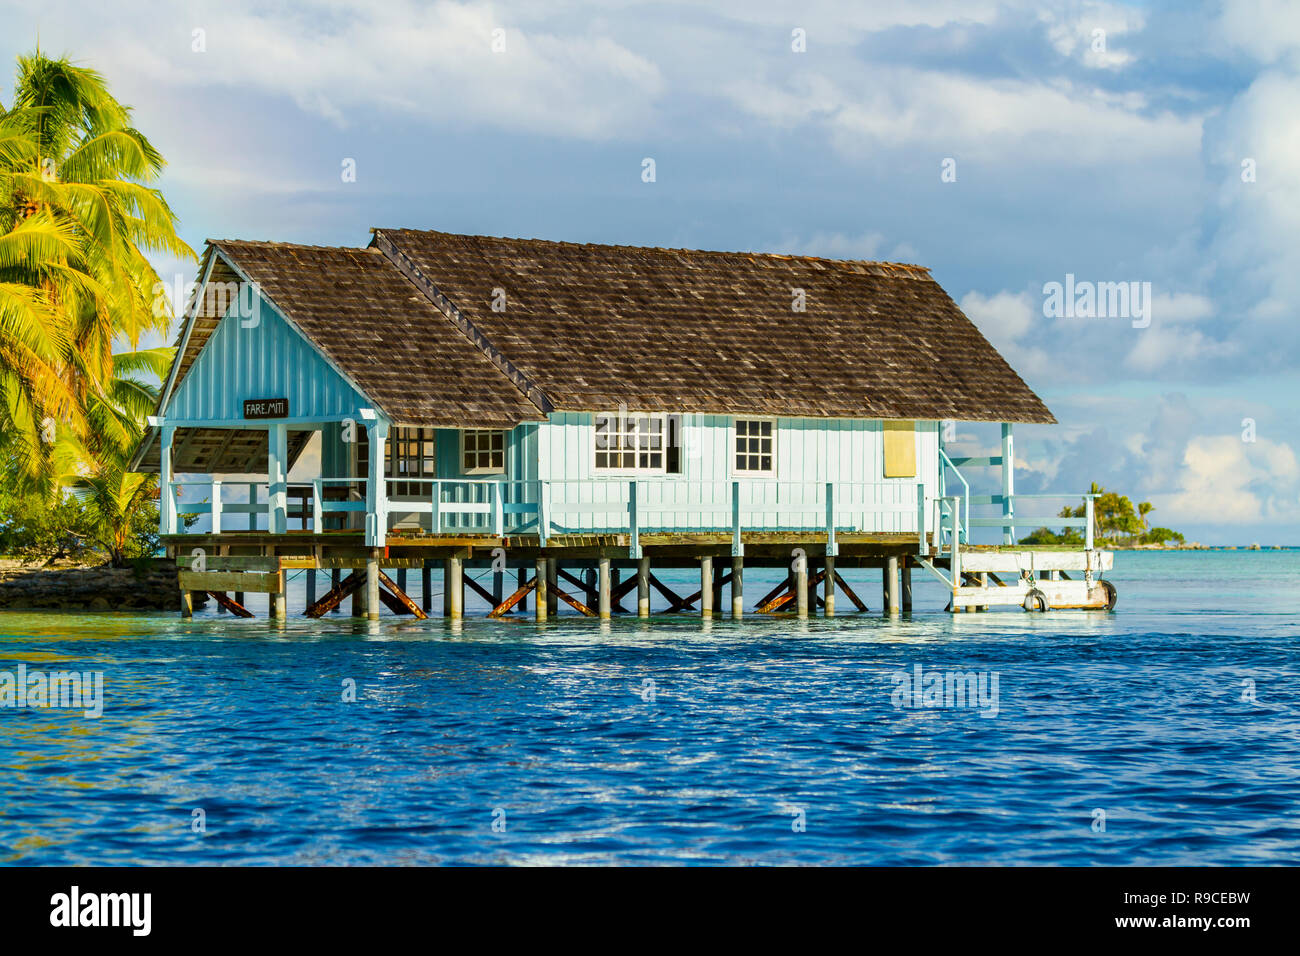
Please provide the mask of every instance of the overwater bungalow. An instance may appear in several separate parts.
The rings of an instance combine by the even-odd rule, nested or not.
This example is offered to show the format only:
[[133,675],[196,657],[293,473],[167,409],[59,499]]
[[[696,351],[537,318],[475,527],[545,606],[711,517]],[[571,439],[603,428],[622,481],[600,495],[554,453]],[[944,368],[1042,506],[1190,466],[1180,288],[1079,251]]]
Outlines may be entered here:
[[[133,468],[160,474],[160,531],[180,566],[181,591],[210,593],[225,610],[244,615],[243,592],[268,592],[273,616],[286,615],[285,571],[307,569],[309,615],[325,614],[350,596],[354,613],[378,616],[380,605],[421,617],[432,609],[431,571],[442,569],[443,613],[460,618],[467,586],[488,601],[495,614],[554,615],[560,600],[585,614],[608,618],[636,595],[635,613],[649,615],[653,589],[674,609],[714,614],[727,590],[735,616],[750,610],[834,613],[837,590],[860,611],[868,607],[841,573],[850,568],[880,568],[883,612],[909,611],[914,567],[943,580],[954,612],[1007,604],[1029,608],[1114,606],[1114,589],[1101,578],[1112,556],[1093,547],[1091,518],[1051,518],[1051,524],[1084,527],[1086,544],[1075,551],[1037,551],[1014,546],[1016,521],[1044,523],[1032,497],[1014,494],[1014,423],[1054,423],[1048,409],[922,266],[797,256],[597,245],[376,228],[367,249],[219,240],[206,244],[196,289],[179,328],[176,356]],[[1001,454],[978,459],[950,457],[944,449],[943,422],[1001,422]],[[746,605],[742,575],[746,564],[789,569],[779,588]],[[1000,471],[1000,494],[972,495],[962,468]],[[698,567],[699,591],[677,594],[654,571]],[[1002,547],[972,548],[969,530],[1001,528]],[[422,603],[406,595],[407,570],[423,574]],[[466,567],[491,569],[490,589],[466,573]],[[329,587],[317,598],[316,574],[330,571]]]

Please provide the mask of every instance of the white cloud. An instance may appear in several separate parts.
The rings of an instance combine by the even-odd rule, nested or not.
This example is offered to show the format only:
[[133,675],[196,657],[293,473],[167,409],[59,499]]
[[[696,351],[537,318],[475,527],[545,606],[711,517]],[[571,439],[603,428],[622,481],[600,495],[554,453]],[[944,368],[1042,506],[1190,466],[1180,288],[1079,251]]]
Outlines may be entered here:
[[1178,477],[1179,491],[1169,496],[1156,496],[1155,503],[1162,511],[1161,523],[1176,527],[1178,522],[1194,521],[1226,525],[1279,521],[1294,522],[1300,515],[1300,494],[1296,488],[1300,470],[1294,450],[1288,444],[1261,439],[1255,443],[1243,443],[1238,435],[1195,437],[1188,443]]

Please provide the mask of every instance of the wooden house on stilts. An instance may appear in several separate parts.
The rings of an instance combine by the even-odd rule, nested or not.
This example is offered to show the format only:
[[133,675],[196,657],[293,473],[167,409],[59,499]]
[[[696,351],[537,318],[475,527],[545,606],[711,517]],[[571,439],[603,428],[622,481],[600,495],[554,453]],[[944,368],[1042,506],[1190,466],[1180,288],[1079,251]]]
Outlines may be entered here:
[[[285,571],[308,570],[308,614],[320,615],[351,596],[355,613],[427,613],[432,570],[443,573],[444,614],[461,617],[467,585],[505,615],[531,607],[539,620],[556,613],[558,600],[604,618],[636,599],[635,612],[648,615],[654,590],[674,609],[714,614],[726,590],[735,616],[751,609],[834,613],[837,591],[861,611],[868,605],[843,580],[846,568],[881,568],[884,612],[909,610],[914,567],[943,580],[954,611],[1006,604],[1030,608],[1114,606],[1114,589],[1101,578],[1113,556],[1093,548],[1091,517],[1050,520],[1086,529],[1078,550],[1036,551],[1015,546],[1015,524],[1035,520],[1033,497],[1014,494],[1012,424],[1054,422],[1050,412],[922,267],[886,263],[491,238],[402,229],[376,230],[366,250],[243,241],[209,241],[159,406],[132,467],[160,473],[161,531],[179,566],[182,593],[209,592],[225,609],[244,614],[243,592],[269,592],[274,616],[286,615]],[[980,459],[950,458],[943,447],[943,421],[1002,422],[1002,454]],[[785,585],[746,604],[744,566],[789,567]],[[971,495],[962,467],[1000,468],[1001,494]],[[699,590],[681,595],[663,584],[656,568],[698,568]],[[1001,527],[1003,547],[971,547],[970,527]],[[423,607],[405,594],[408,570],[423,574]],[[490,591],[464,573],[467,565],[495,571]],[[310,461],[311,477],[290,481],[290,468]],[[315,575],[330,571],[329,585],[318,598]]]

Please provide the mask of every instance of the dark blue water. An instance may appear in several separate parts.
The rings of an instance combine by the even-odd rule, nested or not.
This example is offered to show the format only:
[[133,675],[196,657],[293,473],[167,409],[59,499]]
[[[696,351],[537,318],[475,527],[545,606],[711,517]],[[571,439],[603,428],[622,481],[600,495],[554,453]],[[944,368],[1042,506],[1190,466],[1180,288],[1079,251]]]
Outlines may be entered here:
[[[1297,662],[1300,554],[1242,553],[1118,554],[1116,612],[944,614],[938,589],[920,585],[914,617],[892,623],[870,614],[811,620],[748,618],[705,625],[685,616],[597,623],[569,616],[551,624],[385,620],[373,626],[340,614],[321,622],[236,621],[208,612],[184,624],[171,615],[0,614],[0,669],[102,670],[106,685],[102,718],[62,709],[0,709],[0,861],[27,864],[761,863],[766,864],[1300,864],[1300,666]],[[997,716],[987,707],[896,708],[894,674],[951,670],[998,676]],[[860,571],[861,593],[878,608],[879,578]],[[343,701],[344,681],[355,681],[357,701]]]

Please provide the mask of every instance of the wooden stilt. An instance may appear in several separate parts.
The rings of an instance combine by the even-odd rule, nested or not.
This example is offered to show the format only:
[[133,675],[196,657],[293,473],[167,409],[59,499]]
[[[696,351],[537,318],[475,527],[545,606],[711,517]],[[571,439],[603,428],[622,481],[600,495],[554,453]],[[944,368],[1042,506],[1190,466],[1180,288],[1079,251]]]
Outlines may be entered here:
[[611,618],[611,572],[610,559],[606,556],[599,556],[598,561],[598,602],[599,616],[603,621]]
[[444,617],[451,617],[451,596],[450,565],[448,561],[444,560],[443,565],[443,575],[442,612]]
[[902,611],[909,614],[913,609],[912,582],[912,570],[909,562],[904,562],[901,571],[901,589]]
[[558,581],[557,577],[559,565],[556,558],[547,558],[547,579],[548,585],[547,596],[549,616],[553,617],[557,615],[558,609],[557,603],[558,589]]
[[[517,584],[519,589],[523,589],[530,579],[527,576],[526,568],[520,567],[517,572]],[[528,608],[528,604],[527,600],[528,590],[521,596],[516,606],[521,613],[526,613]]]
[[421,566],[421,601],[422,609],[427,616],[432,610],[432,568],[426,559]]
[[244,592],[234,592],[234,601],[242,606],[245,602],[245,596]]
[[700,592],[700,610],[702,618],[711,618],[713,613],[714,594],[713,573],[713,560],[711,556],[702,556],[700,566],[701,577]]
[[805,619],[808,615],[809,599],[809,573],[806,559],[801,559],[794,571],[795,580],[794,585],[797,616]]
[[504,591],[504,570],[493,570],[492,604],[494,607],[502,603]]
[[638,563],[637,576],[638,608],[638,617],[647,618],[650,614],[650,558],[643,554]]
[[368,620],[375,621],[379,620],[379,605],[380,601],[379,576],[380,572],[377,555],[372,554],[366,561],[366,615]]
[[899,560],[897,556],[892,556],[887,559],[884,571],[886,579],[887,611],[890,616],[897,616],[900,612],[899,577],[898,570]]
[[731,573],[730,590],[732,608],[731,612],[733,617],[738,619],[742,617],[744,612],[743,583],[743,556],[733,556]]
[[612,606],[612,610],[617,613],[626,613],[626,609],[621,606],[621,598],[623,594],[627,593],[622,587],[622,582],[620,570],[616,568],[611,568],[610,573],[610,589]]
[[405,593],[407,589],[407,570],[404,568],[398,568],[396,574],[396,586],[401,592]]
[[540,557],[536,561],[535,592],[535,618],[537,622],[543,622],[547,620],[550,602],[548,577],[549,573],[549,562],[546,558]]
[[180,613],[182,618],[192,618],[193,614],[193,598],[192,594],[189,590],[181,589],[181,609]]
[[[338,588],[341,578],[341,571],[337,568],[331,569],[331,575],[330,573],[331,583],[330,588],[333,590]],[[332,610],[337,613],[338,609],[337,604]],[[240,600],[238,594],[235,599]]]
[[449,613],[452,620],[459,620],[463,618],[464,591],[463,559],[458,556],[447,557],[448,580],[450,589],[449,602]]
[[827,555],[824,560],[823,588],[824,594],[823,603],[825,617],[835,617],[835,592],[836,588],[835,557],[831,555]]
[[308,569],[306,573],[306,601],[307,605],[315,603],[317,586],[317,573],[315,569]]
[[[226,613],[227,609],[219,600],[217,603],[217,610],[219,614]],[[225,596],[224,592],[217,592],[209,591],[208,594],[216,598],[216,594],[221,593],[224,598]]]

